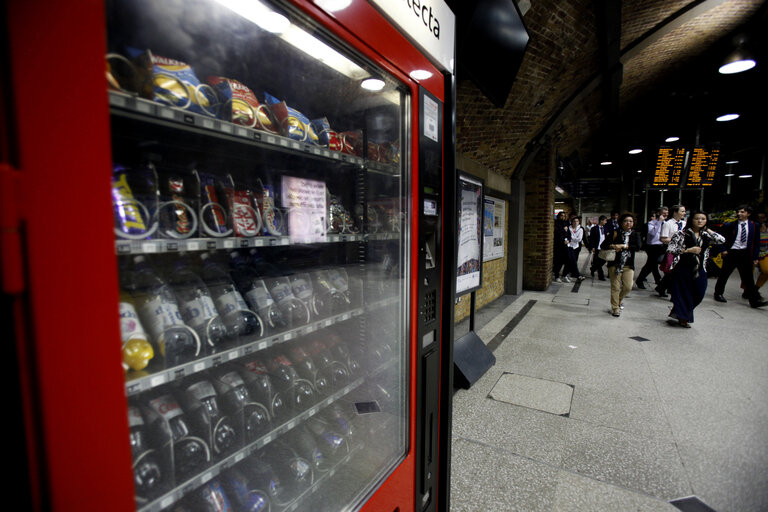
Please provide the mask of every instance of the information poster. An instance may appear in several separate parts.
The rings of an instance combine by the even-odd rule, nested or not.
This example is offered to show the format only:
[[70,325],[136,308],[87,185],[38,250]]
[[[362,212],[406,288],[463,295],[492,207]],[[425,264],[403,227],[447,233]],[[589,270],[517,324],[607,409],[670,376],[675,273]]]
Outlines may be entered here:
[[326,188],[324,182],[288,176],[282,176],[282,205],[286,210],[288,233],[290,240],[294,243],[311,243],[324,242],[326,238]]
[[681,178],[685,161],[685,148],[660,147],[658,153],[656,166],[654,175],[650,184],[653,187],[676,187],[680,185]]
[[693,149],[690,168],[686,180],[685,186],[692,188],[711,187],[714,183],[715,178],[718,165],[720,152],[719,148],[714,148],[710,150],[698,146]]
[[504,254],[505,211],[506,201],[489,196],[485,196],[484,203],[483,255],[483,262],[501,258]]
[[480,288],[481,280],[482,247],[483,233],[484,206],[483,197],[483,182],[477,179],[462,174],[459,178],[458,195],[459,195],[458,228],[457,274],[456,291],[457,295],[468,293]]

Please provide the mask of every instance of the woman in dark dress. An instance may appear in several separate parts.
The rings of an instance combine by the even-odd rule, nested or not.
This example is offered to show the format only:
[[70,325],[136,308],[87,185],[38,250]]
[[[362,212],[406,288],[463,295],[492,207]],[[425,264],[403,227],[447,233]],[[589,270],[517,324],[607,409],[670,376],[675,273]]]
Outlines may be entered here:
[[674,260],[670,278],[670,292],[673,305],[668,322],[673,325],[689,328],[694,319],[693,313],[696,306],[700,304],[706,292],[707,284],[706,263],[709,256],[709,246],[725,243],[724,237],[706,227],[707,215],[701,211],[697,211],[692,214],[689,227],[676,233],[672,238],[666,251],[674,255]]

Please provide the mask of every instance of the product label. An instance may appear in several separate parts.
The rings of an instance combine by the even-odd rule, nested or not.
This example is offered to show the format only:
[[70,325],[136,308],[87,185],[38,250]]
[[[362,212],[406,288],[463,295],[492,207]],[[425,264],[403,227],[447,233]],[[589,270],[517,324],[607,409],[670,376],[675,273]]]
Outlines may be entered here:
[[136,407],[129,407],[128,410],[129,427],[134,427],[143,426],[144,424],[143,418],[138,408]]
[[147,338],[139,319],[133,304],[126,302],[120,302],[119,306],[121,334],[122,342],[125,343],[132,339],[141,339],[146,340]]
[[202,401],[208,398],[215,396],[215,390],[213,386],[210,382],[206,381],[201,381],[189,386],[188,390],[195,399]]
[[186,324],[196,329],[201,328],[210,319],[219,316],[213,301],[209,296],[204,295],[184,303],[182,305],[183,318]]
[[344,292],[348,290],[348,282],[345,276],[341,271],[337,270],[328,270],[328,276],[332,283],[334,288],[341,292]]
[[118,216],[121,222],[121,227],[124,232],[131,233],[143,233],[147,229],[136,200],[128,183],[126,173],[120,173],[113,179],[112,186],[113,201],[118,211]]
[[271,290],[272,297],[278,304],[282,304],[287,302],[295,298],[288,284],[278,282],[280,283],[275,283]]
[[169,395],[164,395],[149,402],[150,407],[163,417],[164,420],[169,421],[174,418],[183,414],[182,410],[178,403]]
[[267,308],[273,304],[274,304],[274,300],[267,290],[263,282],[264,281],[257,281],[254,287],[249,290],[246,294],[247,301],[257,310],[261,310]]
[[312,296],[313,289],[310,283],[307,279],[303,278],[296,278],[291,282],[292,290],[296,297],[306,300]]
[[267,373],[267,370],[263,363],[257,360],[247,362],[244,365],[248,371],[258,374],[263,375]]
[[240,387],[244,385],[242,378],[235,372],[231,372],[224,375],[220,378],[221,382],[222,382],[228,386],[234,388]]
[[251,198],[247,191],[240,190],[229,192],[232,210],[232,217],[233,225],[236,235],[244,237],[250,237],[258,235],[260,226],[256,218],[256,213],[254,209],[251,205]]
[[143,305],[141,309],[143,319],[147,328],[154,338],[159,338],[167,328],[178,325],[183,325],[182,317],[176,304],[165,301],[162,297],[158,296],[153,298]]
[[224,316],[237,311],[247,310],[248,309],[247,305],[238,291],[230,289],[222,293],[218,294],[216,297],[215,303],[218,310]]

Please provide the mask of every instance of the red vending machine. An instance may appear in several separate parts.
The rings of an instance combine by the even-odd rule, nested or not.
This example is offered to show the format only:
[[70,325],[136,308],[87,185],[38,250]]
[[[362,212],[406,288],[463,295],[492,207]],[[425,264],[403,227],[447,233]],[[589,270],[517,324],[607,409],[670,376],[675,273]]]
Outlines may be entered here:
[[[454,256],[447,250],[444,209],[453,207],[452,110],[453,16],[441,0],[418,2],[314,0],[82,0],[67,2],[12,1],[5,4],[2,81],[2,273],[4,318],[14,328],[31,502],[34,510],[244,511],[435,510],[447,507],[451,379],[451,284],[444,282]],[[413,29],[449,48],[447,60],[432,52]]]

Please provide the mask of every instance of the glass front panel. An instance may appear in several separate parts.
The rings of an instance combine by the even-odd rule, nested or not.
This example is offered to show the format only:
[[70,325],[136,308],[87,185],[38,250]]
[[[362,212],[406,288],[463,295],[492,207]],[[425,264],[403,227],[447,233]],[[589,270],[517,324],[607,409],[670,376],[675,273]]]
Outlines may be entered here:
[[112,196],[121,293],[119,306],[123,354],[137,510],[341,510],[357,508],[402,459],[407,447],[408,415],[407,298],[409,260],[408,97],[405,87],[373,64],[361,59],[289,6],[249,1],[188,1],[116,0],[107,2],[108,48],[106,58],[113,145]]

